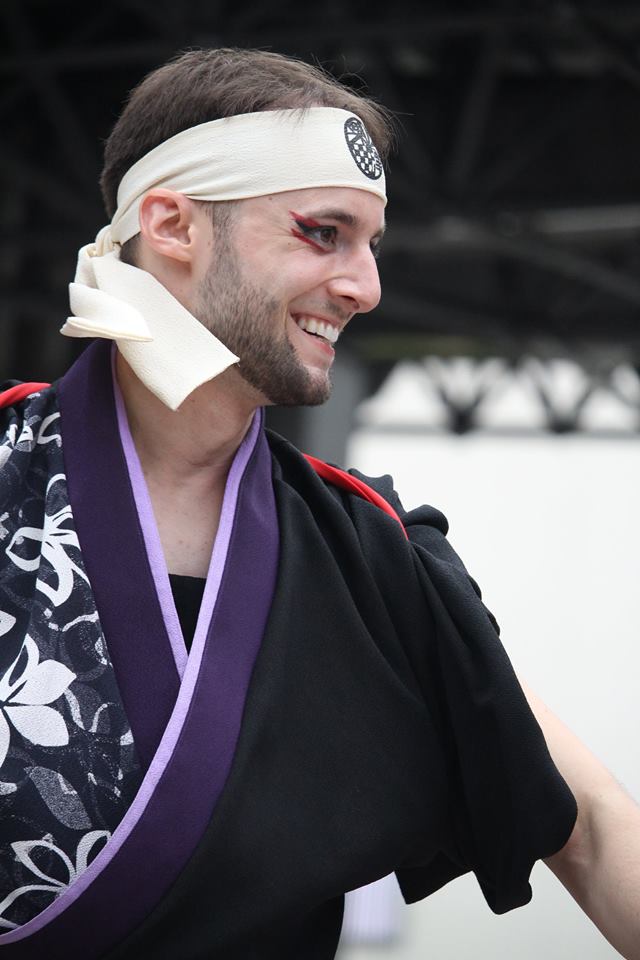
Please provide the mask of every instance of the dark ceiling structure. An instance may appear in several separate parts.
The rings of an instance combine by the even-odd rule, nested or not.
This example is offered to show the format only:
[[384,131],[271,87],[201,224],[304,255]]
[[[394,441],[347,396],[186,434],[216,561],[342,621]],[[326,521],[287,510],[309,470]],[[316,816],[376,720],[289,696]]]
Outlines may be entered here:
[[640,365],[640,5],[636,2],[404,2],[378,8],[363,0],[327,0],[315,8],[284,0],[264,4],[218,0],[115,0],[102,4],[33,0],[4,0],[1,6],[0,113],[5,134],[0,156],[3,189],[0,222],[1,377],[52,378],[64,369],[75,347],[56,333],[67,313],[66,286],[73,275],[77,248],[92,239],[105,220],[97,185],[103,142],[130,88],[149,70],[189,46],[257,46],[319,62],[394,109],[400,124],[399,147],[390,164],[389,228],[381,263],[384,297],[378,310],[352,324],[344,340],[380,377],[400,358],[434,355],[499,356],[515,362],[524,355],[578,357],[586,366],[622,362]]

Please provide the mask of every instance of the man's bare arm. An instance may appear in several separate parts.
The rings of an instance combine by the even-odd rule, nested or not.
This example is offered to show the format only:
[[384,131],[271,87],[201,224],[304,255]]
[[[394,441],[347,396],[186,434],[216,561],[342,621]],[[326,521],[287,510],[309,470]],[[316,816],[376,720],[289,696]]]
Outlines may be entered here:
[[545,861],[581,907],[609,941],[627,960],[640,960],[640,809],[606,769],[585,746],[544,704],[526,685],[522,684],[531,708],[543,731],[553,759],[575,796],[578,806],[578,820],[566,847]]

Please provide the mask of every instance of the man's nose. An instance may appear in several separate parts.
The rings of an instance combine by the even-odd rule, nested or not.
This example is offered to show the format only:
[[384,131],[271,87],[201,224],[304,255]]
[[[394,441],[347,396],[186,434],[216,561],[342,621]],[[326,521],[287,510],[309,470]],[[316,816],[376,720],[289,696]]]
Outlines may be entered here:
[[332,278],[329,283],[329,290],[333,297],[347,298],[355,303],[354,312],[365,313],[374,309],[380,301],[381,291],[377,262],[370,249],[366,250],[351,257],[343,265],[343,269]]

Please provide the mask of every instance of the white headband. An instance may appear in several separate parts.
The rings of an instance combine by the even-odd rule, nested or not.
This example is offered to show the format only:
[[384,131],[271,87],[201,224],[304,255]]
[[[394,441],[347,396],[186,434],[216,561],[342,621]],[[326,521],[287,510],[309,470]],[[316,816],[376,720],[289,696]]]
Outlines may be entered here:
[[168,406],[175,410],[196,387],[215,377],[238,360],[150,274],[119,261],[119,247],[139,232],[139,206],[144,195],[155,186],[173,189],[193,199],[208,201],[232,200],[315,187],[348,187],[372,192],[386,202],[384,173],[381,160],[361,120],[350,112],[325,106],[305,109],[269,111],[241,115],[205,123],[179,133],[146,154],[123,177],[118,192],[118,207],[110,225],[100,231],[95,242],[80,249],[75,280],[70,286],[71,316],[60,332],[73,337],[104,337],[113,339],[140,379]]

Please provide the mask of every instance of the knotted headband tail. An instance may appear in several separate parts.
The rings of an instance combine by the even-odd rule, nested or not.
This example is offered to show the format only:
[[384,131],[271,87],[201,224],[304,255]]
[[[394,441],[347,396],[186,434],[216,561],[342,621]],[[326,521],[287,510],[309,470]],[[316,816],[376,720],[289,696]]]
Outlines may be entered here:
[[139,379],[172,410],[176,410],[194,389],[217,376],[238,361],[238,357],[229,350],[149,273],[121,261],[116,250],[97,256],[90,245],[80,251],[75,282],[70,285],[70,302],[76,316],[68,318],[61,332],[71,337],[103,337],[115,340],[120,351]]

